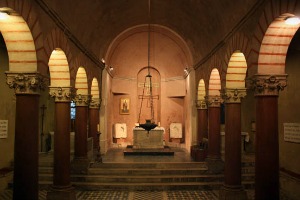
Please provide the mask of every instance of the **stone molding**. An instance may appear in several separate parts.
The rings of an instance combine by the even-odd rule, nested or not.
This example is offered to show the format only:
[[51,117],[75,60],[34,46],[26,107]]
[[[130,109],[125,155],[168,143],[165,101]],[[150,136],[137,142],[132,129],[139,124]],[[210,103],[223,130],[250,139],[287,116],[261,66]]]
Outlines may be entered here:
[[55,102],[71,102],[71,101],[75,95],[75,89],[72,87],[55,87],[49,86],[49,92],[50,96],[54,98],[55,100]]
[[16,94],[24,94],[39,95],[41,91],[45,90],[45,89],[47,85],[47,78],[43,76],[38,72],[5,72],[6,74],[7,80],[6,84],[7,83],[9,87],[14,89]]
[[205,97],[208,107],[220,107],[220,104],[224,102],[223,101],[221,97],[217,95],[215,96],[207,96]]
[[225,103],[241,103],[241,100],[245,97],[247,93],[246,94],[246,90],[245,88],[241,88],[237,89],[237,88],[235,89],[228,88],[224,89],[221,93],[222,93],[222,97]]
[[101,103],[100,99],[96,98],[91,98],[91,100],[89,106],[91,109],[99,109],[101,104]]
[[91,95],[86,95],[78,94],[74,97],[73,101],[75,102],[76,106],[89,106],[89,105],[91,101]]
[[255,74],[250,80],[250,88],[254,90],[255,94],[255,96],[277,96],[279,95],[279,91],[284,89],[287,85],[287,74],[273,75]]
[[196,100],[196,105],[197,109],[204,109],[202,110],[207,109],[207,105],[205,99],[201,99],[203,100]]

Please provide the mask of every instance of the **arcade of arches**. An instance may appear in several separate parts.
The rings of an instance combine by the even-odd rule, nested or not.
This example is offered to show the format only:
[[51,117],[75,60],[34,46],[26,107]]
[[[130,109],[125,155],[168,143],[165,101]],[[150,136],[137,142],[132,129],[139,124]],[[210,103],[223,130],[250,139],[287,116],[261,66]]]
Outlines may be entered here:
[[[166,145],[175,146],[190,152],[193,146],[208,142],[206,162],[224,166],[224,184],[219,193],[229,199],[244,198],[241,183],[241,132],[247,133],[247,141],[244,145],[243,153],[255,155],[255,199],[279,199],[282,191],[291,199],[300,199],[300,107],[296,105],[300,100],[299,90],[300,40],[299,24],[286,24],[287,19],[300,15],[300,0],[250,0],[235,2],[228,0],[217,1],[149,0],[130,1],[32,0],[0,0],[0,153],[0,177],[1,193],[8,184],[5,173],[9,168],[13,172],[13,199],[38,199],[38,162],[40,153],[54,150],[53,189],[47,198],[66,192],[71,200],[71,168],[77,167],[80,172],[89,166],[87,139],[92,138],[94,149],[100,148],[100,154],[104,155],[110,148],[133,145],[133,129],[137,123],[148,119],[149,100],[141,104],[141,94],[149,94],[150,84],[145,75],[151,71],[154,119],[165,131],[163,138]],[[127,134],[125,138],[114,138],[114,125],[118,123],[126,124]],[[171,138],[170,125],[175,122],[182,124],[182,138]],[[221,131],[225,132],[225,154],[221,155]],[[126,110],[121,111],[120,102],[126,100]],[[148,14],[149,1],[151,6],[150,25]],[[75,159],[71,161],[70,147],[73,151]],[[75,117],[69,113],[75,109]]]

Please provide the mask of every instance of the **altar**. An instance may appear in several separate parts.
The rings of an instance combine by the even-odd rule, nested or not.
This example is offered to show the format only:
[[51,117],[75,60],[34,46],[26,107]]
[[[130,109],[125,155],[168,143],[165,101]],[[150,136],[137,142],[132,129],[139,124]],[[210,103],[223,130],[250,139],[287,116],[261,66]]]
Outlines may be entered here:
[[163,127],[157,127],[149,131],[149,132],[143,129],[144,128],[135,127],[133,130],[133,149],[157,149],[164,148],[164,142],[163,137],[165,130]]

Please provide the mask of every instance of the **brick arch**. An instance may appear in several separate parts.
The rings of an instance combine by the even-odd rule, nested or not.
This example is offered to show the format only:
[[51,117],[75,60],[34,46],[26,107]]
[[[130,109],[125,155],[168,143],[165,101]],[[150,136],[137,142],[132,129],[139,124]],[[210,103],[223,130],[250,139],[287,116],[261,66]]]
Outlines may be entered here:
[[99,87],[99,83],[97,78],[95,76],[92,80],[91,87],[91,91],[92,99],[96,99],[100,98]]
[[252,43],[251,56],[252,64],[247,68],[255,68],[250,72],[254,73],[275,74],[281,74],[285,73],[285,59],[288,47],[291,40],[296,31],[289,28],[284,24],[284,18],[293,15],[293,13],[299,13],[300,9],[300,4],[297,4],[297,1],[289,1],[279,0],[281,1],[272,0],[266,5],[262,15],[255,31]]
[[[59,29],[53,29],[47,36],[44,42],[45,53],[49,59],[48,66],[49,64],[50,78],[51,86],[59,86],[67,87],[71,86],[70,67],[69,63],[72,59],[72,56],[70,48],[68,39],[65,36]],[[50,63],[54,61],[52,56],[54,55],[55,50],[59,50],[61,58],[54,59],[60,62],[57,64],[52,65],[52,63]],[[50,67],[54,67],[56,65],[58,65],[55,67],[61,67],[57,70],[55,69]],[[52,76],[56,73],[57,74],[56,76]],[[52,85],[52,83],[55,83],[55,85]],[[53,74],[54,71],[57,71]],[[62,75],[58,75],[59,73]]]
[[208,92],[209,96],[220,96],[221,84],[220,76],[219,72],[217,68],[213,68],[211,72],[209,81]]
[[204,100],[206,95],[205,83],[204,79],[200,79],[199,83],[198,84],[197,94],[197,98],[198,102],[200,100]]
[[82,66],[80,66],[77,71],[75,82],[75,88],[77,89],[76,93],[78,94],[87,95],[88,93],[88,83],[86,71],[84,67]]

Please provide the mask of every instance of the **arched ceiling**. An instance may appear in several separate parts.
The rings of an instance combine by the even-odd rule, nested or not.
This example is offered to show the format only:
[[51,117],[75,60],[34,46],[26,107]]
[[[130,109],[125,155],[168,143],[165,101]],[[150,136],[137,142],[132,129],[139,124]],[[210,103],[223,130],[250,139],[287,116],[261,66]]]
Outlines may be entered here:
[[[231,31],[259,0],[240,0],[236,1],[228,0],[151,0],[151,23],[165,26],[175,31],[185,40],[191,51],[195,61],[201,59],[206,53],[212,49]],[[148,0],[63,0],[43,0],[49,7],[54,10],[70,29],[71,31],[86,48],[90,50],[100,58],[104,56],[109,45],[118,34],[127,29],[134,26],[148,23]]]

